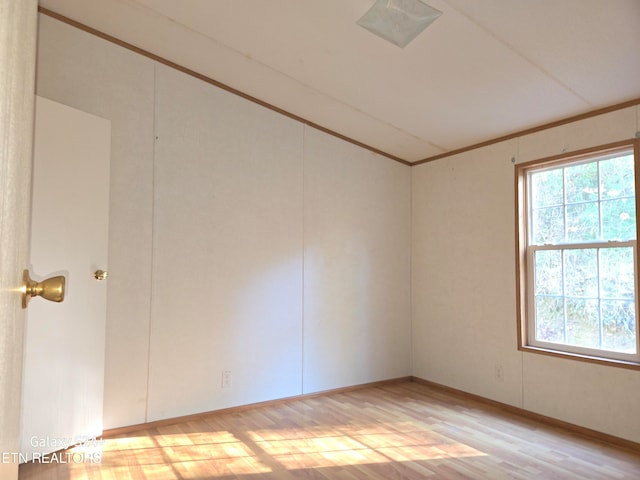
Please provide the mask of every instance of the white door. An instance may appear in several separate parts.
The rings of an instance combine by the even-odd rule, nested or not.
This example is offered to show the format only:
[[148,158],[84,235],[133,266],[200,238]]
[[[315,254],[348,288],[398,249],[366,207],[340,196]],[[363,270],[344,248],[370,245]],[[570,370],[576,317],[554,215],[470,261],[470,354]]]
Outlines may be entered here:
[[16,1],[12,0],[0,0],[0,96],[0,435],[0,480],[18,479],[18,462],[14,459],[19,452],[19,425],[20,413],[24,312],[21,307],[22,273],[28,261],[28,250],[33,122],[37,12],[37,0]]
[[37,96],[36,103],[32,213],[31,258],[31,276],[35,281],[54,275],[66,275],[66,298],[59,305],[36,297],[29,302],[25,335],[21,452],[26,455],[44,455],[102,434],[104,377],[105,333],[107,281],[94,279],[94,272],[107,269],[108,212],[110,145],[110,121]]

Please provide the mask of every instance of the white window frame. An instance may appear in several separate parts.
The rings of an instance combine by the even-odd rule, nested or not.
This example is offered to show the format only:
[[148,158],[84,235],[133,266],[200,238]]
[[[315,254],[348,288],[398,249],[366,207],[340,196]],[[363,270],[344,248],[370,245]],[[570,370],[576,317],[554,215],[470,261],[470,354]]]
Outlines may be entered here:
[[[640,298],[638,294],[638,273],[637,238],[640,233],[639,185],[640,141],[632,140],[537,160],[516,165],[515,173],[516,210],[517,285],[518,346],[519,350],[629,368],[640,369],[640,321],[639,310]],[[535,340],[534,299],[534,287],[535,283],[533,261],[536,252],[546,250],[597,249],[617,247],[633,247],[635,271],[636,341],[636,354],[617,352]],[[618,153],[628,152],[630,149],[634,155],[636,202],[636,239],[628,241],[605,242],[599,241],[580,243],[568,243],[548,245],[530,245],[529,230],[528,180],[530,172],[584,162],[592,161]]]

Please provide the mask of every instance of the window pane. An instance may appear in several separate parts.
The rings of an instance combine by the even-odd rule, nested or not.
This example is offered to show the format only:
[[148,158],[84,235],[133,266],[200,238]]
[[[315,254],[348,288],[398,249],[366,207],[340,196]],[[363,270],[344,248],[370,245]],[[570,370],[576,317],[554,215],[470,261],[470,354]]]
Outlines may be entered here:
[[532,243],[539,245],[559,243],[563,243],[565,238],[564,229],[564,208],[560,206],[558,207],[550,207],[538,209],[532,212]]
[[562,268],[562,253],[558,250],[548,250],[544,251],[536,251],[534,260],[535,268],[534,272],[535,280],[535,295],[557,295],[561,296],[563,291]]
[[530,176],[531,198],[531,205],[534,209],[546,206],[562,205],[564,203],[563,186],[563,174],[562,169],[556,169],[552,170],[532,173]]
[[563,301],[563,297],[554,297],[540,296],[535,298],[536,320],[536,331],[535,336],[537,340],[558,343],[564,342],[564,322]]
[[[533,315],[533,324],[526,325],[525,331],[533,337],[526,340],[532,345],[552,348],[556,350],[597,356],[599,350],[604,357],[640,360],[636,314],[637,267],[636,262],[636,235],[635,160],[631,145],[623,150],[605,150],[599,155],[591,154],[530,164],[518,170],[519,180],[526,180],[526,210],[517,212],[526,219],[526,255],[522,256],[526,282],[524,304]],[[534,305],[527,305],[531,298]]]
[[591,163],[581,164],[565,168],[565,181],[566,203],[579,203],[598,200],[598,167],[597,162],[589,162]]
[[578,249],[576,250],[566,250],[564,254],[565,288],[565,295],[575,297],[585,297],[598,298],[598,276],[597,249]]
[[602,347],[609,350],[628,353],[637,353],[636,334],[635,302],[631,301],[625,301],[603,300],[601,306],[602,310],[603,332],[603,343]]
[[591,348],[600,348],[599,304],[598,300],[575,298],[566,298],[566,304],[567,326],[566,339],[566,343],[577,346]]
[[593,241],[600,238],[599,213],[598,202],[570,205],[567,206],[567,238],[568,242],[578,242]]
[[623,241],[635,239],[636,235],[636,224],[635,199],[623,199],[604,201],[602,202],[603,218],[603,239]]
[[602,200],[620,197],[635,195],[634,166],[632,154],[626,156],[600,161],[600,179]]
[[633,300],[635,283],[634,278],[633,250],[630,246],[625,248],[606,248],[600,249],[600,286],[602,298],[617,299],[628,299]]

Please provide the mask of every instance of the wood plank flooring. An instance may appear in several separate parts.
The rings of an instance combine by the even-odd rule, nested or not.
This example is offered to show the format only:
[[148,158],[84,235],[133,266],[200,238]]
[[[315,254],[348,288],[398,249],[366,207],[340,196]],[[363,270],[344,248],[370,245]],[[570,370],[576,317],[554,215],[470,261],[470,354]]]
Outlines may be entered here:
[[[221,479],[255,480],[328,479],[352,480],[439,479],[574,479],[586,480],[640,479],[640,453],[583,438],[577,435],[502,411],[496,408],[415,382],[403,382],[302,399],[228,413],[215,413],[177,424],[158,427],[105,439],[99,450],[70,449],[67,463],[35,463],[20,465],[20,480],[62,480],[97,479],[108,480]],[[101,463],[90,463],[98,457]]]

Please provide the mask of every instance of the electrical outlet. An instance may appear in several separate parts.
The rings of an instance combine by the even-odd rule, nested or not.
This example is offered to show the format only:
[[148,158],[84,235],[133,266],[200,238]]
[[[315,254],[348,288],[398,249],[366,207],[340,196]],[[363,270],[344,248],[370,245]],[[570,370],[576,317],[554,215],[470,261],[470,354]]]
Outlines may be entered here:
[[503,382],[504,380],[504,369],[502,365],[495,365],[495,377],[499,382]]
[[226,370],[222,372],[222,388],[230,388],[232,385],[232,374],[230,370]]

